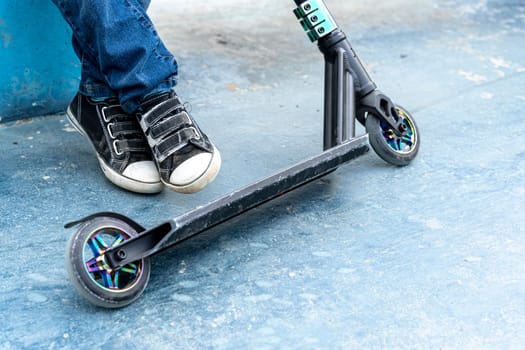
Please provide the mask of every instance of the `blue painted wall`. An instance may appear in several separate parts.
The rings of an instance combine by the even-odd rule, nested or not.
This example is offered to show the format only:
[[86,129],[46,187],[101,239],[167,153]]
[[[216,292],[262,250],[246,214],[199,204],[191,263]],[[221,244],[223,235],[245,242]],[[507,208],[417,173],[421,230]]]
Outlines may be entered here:
[[71,47],[71,31],[59,12],[50,0],[0,0],[0,124],[25,118],[39,116],[64,110],[77,88],[80,69],[79,63]]

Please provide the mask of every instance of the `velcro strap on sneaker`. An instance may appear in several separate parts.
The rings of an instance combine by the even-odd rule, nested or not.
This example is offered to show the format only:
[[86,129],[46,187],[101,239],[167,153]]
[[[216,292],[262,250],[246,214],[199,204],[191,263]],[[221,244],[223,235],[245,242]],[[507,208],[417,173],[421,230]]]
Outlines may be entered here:
[[141,131],[139,130],[138,129],[138,125],[133,121],[128,121],[124,122],[112,122],[107,124],[107,129],[109,133],[112,138],[117,138],[122,135],[138,134],[137,133]]
[[192,121],[190,117],[186,111],[182,112],[156,124],[151,127],[149,132],[149,136],[154,139],[159,139],[166,135],[174,132],[186,127],[189,127],[193,125]]
[[121,106],[117,105],[112,105],[104,107],[103,107],[101,111],[103,119],[107,123],[114,119],[119,118],[129,118],[127,114],[122,110]]
[[162,140],[153,148],[155,153],[156,158],[159,163],[161,163],[173,154],[181,149],[185,146],[192,140],[201,138],[200,132],[194,127],[188,127],[190,128],[185,128],[171,135]]
[[184,108],[179,98],[175,97],[167,100],[154,107],[153,109],[149,111],[140,118],[140,122],[142,129],[146,132],[150,127],[155,125],[158,121],[162,119],[179,108]]
[[121,155],[127,152],[138,152],[147,150],[147,144],[145,140],[137,139],[131,139],[127,140],[114,140],[113,143],[113,147],[117,155]]

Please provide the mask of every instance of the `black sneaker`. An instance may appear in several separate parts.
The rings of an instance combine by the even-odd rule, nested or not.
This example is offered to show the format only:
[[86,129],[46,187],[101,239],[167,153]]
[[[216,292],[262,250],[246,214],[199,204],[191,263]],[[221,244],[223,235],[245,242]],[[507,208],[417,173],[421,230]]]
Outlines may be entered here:
[[197,125],[177,95],[173,91],[155,96],[145,101],[142,105],[142,112],[138,114],[139,122],[146,136],[159,170],[162,182],[167,186],[175,191],[185,193],[193,193],[202,189],[214,179],[219,171],[221,163],[220,153]]
[[75,97],[69,106],[67,112],[68,119],[77,130],[89,139],[94,148],[101,167],[106,177],[113,183],[118,186],[131,191],[141,193],[157,193],[163,190],[163,186],[147,142],[135,116],[124,113],[117,99],[109,99],[102,102],[97,102],[79,93]]

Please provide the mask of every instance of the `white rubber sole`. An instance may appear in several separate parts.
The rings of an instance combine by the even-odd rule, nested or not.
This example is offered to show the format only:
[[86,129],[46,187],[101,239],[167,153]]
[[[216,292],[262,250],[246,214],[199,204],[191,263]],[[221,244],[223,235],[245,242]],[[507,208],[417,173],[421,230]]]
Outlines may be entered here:
[[153,194],[161,192],[164,188],[164,185],[161,181],[157,182],[148,182],[138,181],[122,175],[115,171],[105,163],[103,159],[97,155],[100,166],[103,172],[107,179],[117,186],[130,191],[138,193],[147,194]]
[[204,188],[215,179],[218,174],[221,167],[222,160],[221,159],[220,153],[217,148],[214,147],[213,156],[205,172],[199,177],[191,182],[187,184],[181,185],[176,185],[162,180],[165,186],[174,191],[181,193],[189,194],[197,192]]
[[74,118],[69,106],[66,114],[69,121],[79,133],[88,139],[94,150],[102,170],[108,180],[117,186],[133,192],[145,194],[154,194],[163,191],[164,185],[161,181],[155,182],[148,182],[138,181],[118,173],[105,163],[104,159],[101,158],[93,145],[92,145],[91,141],[83,129]]

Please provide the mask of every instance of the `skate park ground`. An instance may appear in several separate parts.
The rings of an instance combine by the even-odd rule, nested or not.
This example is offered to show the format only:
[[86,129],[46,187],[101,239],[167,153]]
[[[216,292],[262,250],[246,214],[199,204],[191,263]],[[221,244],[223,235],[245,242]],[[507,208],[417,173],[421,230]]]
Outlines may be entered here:
[[521,117],[525,111],[525,3],[515,0],[484,1],[466,0],[381,0],[374,3],[334,0],[327,3],[380,89],[413,113],[420,130],[422,142],[419,156],[408,168],[390,167],[371,152],[322,179],[267,204],[153,258],[151,279],[143,296],[127,308],[107,311],[90,305],[76,293],[67,278],[64,262],[65,244],[73,231],[62,228],[64,223],[101,210],[123,213],[149,228],[320,152],[322,145],[322,98],[323,60],[316,47],[311,44],[291,13],[293,3],[278,0],[248,1],[239,0],[175,2],[154,0],[150,12],[168,47],[176,53],[180,67],[179,95],[191,103],[193,114],[221,151],[224,166],[216,181],[202,192],[189,196],[168,191],[152,196],[135,195],[116,188],[104,178],[89,144],[71,127],[63,113],[43,117],[31,115],[16,123],[0,124],[0,256],[4,267],[0,276],[0,348],[5,349],[434,349],[521,349],[525,341],[525,124]]

